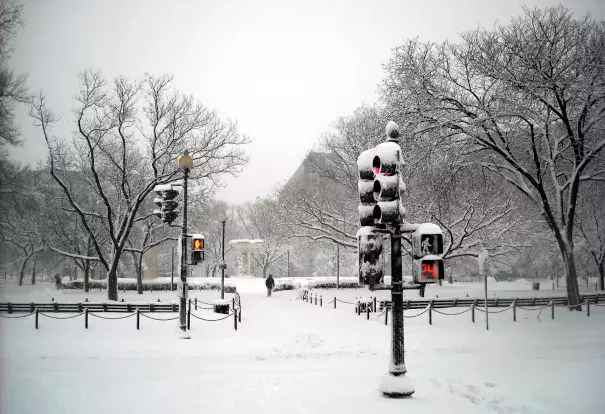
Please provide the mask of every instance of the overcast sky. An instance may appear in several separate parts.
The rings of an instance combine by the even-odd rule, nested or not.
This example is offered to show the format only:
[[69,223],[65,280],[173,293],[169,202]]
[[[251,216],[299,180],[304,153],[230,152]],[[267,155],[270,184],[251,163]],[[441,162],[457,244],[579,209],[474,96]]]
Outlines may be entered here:
[[[254,140],[247,148],[252,160],[238,178],[226,180],[226,186],[217,196],[233,204],[254,200],[291,176],[322,133],[328,132],[336,117],[349,115],[358,105],[375,103],[377,86],[383,75],[381,65],[387,61],[393,47],[412,37],[436,41],[455,38],[459,32],[479,26],[492,26],[496,20],[504,22],[521,13],[521,4],[542,6],[558,4],[558,1],[537,0],[521,2],[504,0],[366,0],[308,0],[298,1],[276,0],[153,1],[149,0],[23,0],[26,26],[16,35],[11,65],[19,73],[28,73],[31,91],[44,90],[52,108],[65,122],[60,132],[71,132],[73,97],[77,89],[77,73],[87,68],[100,69],[106,77],[121,75],[139,79],[146,73],[175,75],[175,86],[183,92],[193,95],[225,117],[237,119],[241,130]],[[26,143],[14,151],[14,158],[29,162],[41,160],[46,152],[42,137],[21,108],[18,116]],[[560,2],[580,14],[590,13],[596,18],[605,20],[605,0],[576,0]]]

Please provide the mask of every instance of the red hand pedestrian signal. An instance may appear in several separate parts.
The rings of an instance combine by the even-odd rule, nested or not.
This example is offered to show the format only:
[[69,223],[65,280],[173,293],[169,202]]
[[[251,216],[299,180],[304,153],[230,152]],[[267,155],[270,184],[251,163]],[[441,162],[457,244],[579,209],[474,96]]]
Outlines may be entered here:
[[430,278],[435,279],[439,278],[438,277],[438,271],[437,264],[433,262],[434,263],[428,263],[424,262],[426,263],[422,263],[421,278],[424,279]]

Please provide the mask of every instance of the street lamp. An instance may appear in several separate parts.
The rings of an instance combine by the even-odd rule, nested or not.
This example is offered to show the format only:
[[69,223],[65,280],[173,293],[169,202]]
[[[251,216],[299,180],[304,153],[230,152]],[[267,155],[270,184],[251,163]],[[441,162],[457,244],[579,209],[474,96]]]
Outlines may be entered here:
[[224,274],[226,266],[225,259],[225,225],[227,221],[228,218],[226,214],[221,215],[222,231],[222,252],[221,275],[221,299],[224,299]]
[[177,159],[179,169],[183,170],[183,181],[182,185],[183,191],[183,207],[182,211],[183,217],[181,239],[181,267],[180,271],[181,285],[179,291],[180,302],[179,317],[180,328],[183,333],[181,337],[185,339],[189,338],[189,334],[186,334],[187,329],[186,318],[186,299],[188,291],[187,280],[187,244],[187,205],[188,201],[187,196],[189,171],[193,168],[193,159],[186,150]]

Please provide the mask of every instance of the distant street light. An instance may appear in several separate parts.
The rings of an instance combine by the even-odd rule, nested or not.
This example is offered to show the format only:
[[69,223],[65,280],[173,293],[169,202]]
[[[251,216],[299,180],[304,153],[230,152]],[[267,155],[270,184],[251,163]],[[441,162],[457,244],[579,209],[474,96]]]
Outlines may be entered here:
[[224,299],[224,277],[226,265],[225,262],[225,225],[227,221],[228,218],[226,214],[221,215],[222,231],[222,252],[221,275],[221,299]]

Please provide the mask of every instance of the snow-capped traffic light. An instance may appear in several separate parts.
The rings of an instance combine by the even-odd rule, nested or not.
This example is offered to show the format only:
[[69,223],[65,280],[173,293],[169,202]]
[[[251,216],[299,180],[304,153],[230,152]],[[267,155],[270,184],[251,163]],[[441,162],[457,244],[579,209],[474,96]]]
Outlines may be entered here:
[[176,210],[179,204],[174,200],[179,194],[178,190],[173,189],[171,185],[165,184],[167,185],[158,185],[153,189],[160,197],[154,198],[154,202],[160,209],[154,210],[154,214],[164,222],[170,224],[177,218],[178,214]]
[[372,167],[373,149],[362,152],[357,160],[358,170],[358,184],[360,203],[358,208],[361,226],[374,226],[373,208],[376,204],[373,191],[373,186],[375,175]]
[[204,260],[204,236],[200,234],[193,234],[192,237],[192,248],[191,261],[194,265]]
[[432,283],[444,278],[444,271],[443,260],[440,255],[443,253],[443,238],[441,230],[437,225],[430,223],[422,223],[419,227],[412,235],[413,273],[414,282],[419,283]]
[[384,264],[381,256],[383,245],[383,235],[375,232],[372,227],[366,226],[360,229],[357,234],[358,244],[358,251],[359,259],[358,263],[359,269],[359,284],[372,285],[382,283],[384,274]]
[[373,150],[372,167],[375,177],[373,184],[373,197],[376,203],[373,209],[373,219],[376,224],[391,226],[395,226],[400,225],[404,218],[405,210],[402,205],[401,200],[401,194],[405,189],[405,185],[402,180],[401,175],[401,169],[403,165],[403,161],[399,144],[399,130],[397,125],[391,121],[387,126],[387,141],[376,146]]

